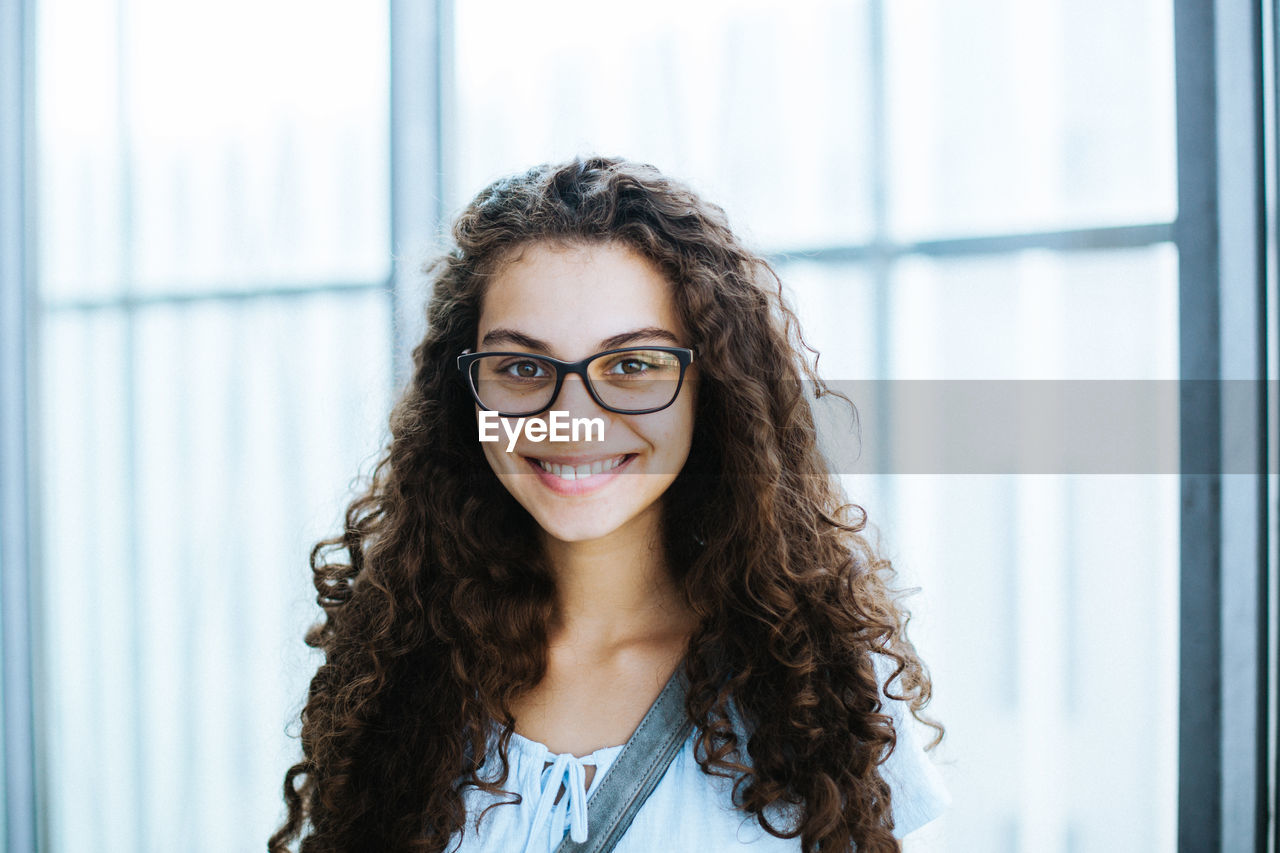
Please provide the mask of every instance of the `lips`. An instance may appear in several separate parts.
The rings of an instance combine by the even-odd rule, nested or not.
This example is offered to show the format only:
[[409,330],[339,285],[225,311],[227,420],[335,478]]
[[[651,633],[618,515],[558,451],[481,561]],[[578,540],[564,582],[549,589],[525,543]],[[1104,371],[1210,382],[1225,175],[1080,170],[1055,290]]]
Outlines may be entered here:
[[555,461],[524,456],[525,461],[548,489],[557,494],[567,496],[584,495],[600,489],[626,469],[635,457],[634,452],[592,460],[576,460],[562,459]]

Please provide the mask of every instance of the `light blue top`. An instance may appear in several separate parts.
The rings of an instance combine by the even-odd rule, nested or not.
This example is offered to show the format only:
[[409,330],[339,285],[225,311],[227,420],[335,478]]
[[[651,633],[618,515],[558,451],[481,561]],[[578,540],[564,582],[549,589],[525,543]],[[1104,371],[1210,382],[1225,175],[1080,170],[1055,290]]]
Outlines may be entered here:
[[[552,753],[543,745],[513,732],[509,747],[510,774],[503,787],[524,796],[519,804],[468,785],[464,793],[467,821],[464,832],[456,833],[448,849],[453,853],[552,853],[567,833],[577,842],[589,837],[586,802],[624,745],[610,746],[581,757]],[[783,840],[767,833],[754,816],[731,803],[733,780],[704,773],[694,759],[695,730],[688,739],[615,848],[615,853],[651,853],[655,850],[696,850],[705,853],[728,853],[749,848],[754,853],[794,853],[801,849],[799,837]],[[879,770],[890,788],[895,837],[900,838],[941,815],[952,799],[923,747],[922,732],[903,701],[883,697],[884,710],[893,716],[898,738],[896,748]],[[767,811],[771,823],[781,831],[795,826],[786,811]],[[882,685],[891,671],[891,660],[877,654],[875,662]],[[731,719],[745,745],[745,730],[731,705]],[[589,789],[584,785],[586,764],[596,767]],[[501,803],[488,812],[476,827],[481,811],[496,802]],[[496,781],[497,769],[484,777]],[[554,802],[563,785],[564,794]]]

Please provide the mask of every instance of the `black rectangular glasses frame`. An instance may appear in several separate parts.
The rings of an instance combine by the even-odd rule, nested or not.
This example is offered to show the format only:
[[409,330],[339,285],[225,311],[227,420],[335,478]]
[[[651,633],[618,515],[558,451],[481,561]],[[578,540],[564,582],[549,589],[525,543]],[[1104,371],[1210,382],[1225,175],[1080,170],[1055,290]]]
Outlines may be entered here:
[[[469,348],[457,357],[457,366],[478,406],[483,410],[491,411],[480,398],[471,369],[472,364],[482,358],[494,356],[525,357],[550,364],[555,370],[555,383],[549,402],[543,408],[528,412],[513,413],[499,412],[500,417],[530,417],[550,409],[559,395],[565,376],[572,373],[580,376],[592,400],[602,409],[616,414],[647,414],[663,410],[673,404],[679,395],[687,369],[694,359],[695,351],[689,348],[662,346],[632,346],[601,351],[574,363],[534,353],[511,351],[496,351],[472,352]],[[589,364],[599,358],[620,353],[633,351],[659,351],[673,355],[679,361],[680,373],[675,390],[670,400],[661,406],[638,410],[616,408],[605,403],[595,389],[587,370]]]

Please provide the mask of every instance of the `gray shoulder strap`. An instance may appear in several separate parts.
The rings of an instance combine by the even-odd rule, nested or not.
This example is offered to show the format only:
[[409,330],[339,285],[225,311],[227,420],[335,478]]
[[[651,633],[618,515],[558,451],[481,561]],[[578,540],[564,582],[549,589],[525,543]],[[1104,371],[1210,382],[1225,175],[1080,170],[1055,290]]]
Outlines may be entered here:
[[655,788],[692,730],[693,722],[685,712],[685,698],[688,686],[682,660],[657,699],[603,777],[598,781],[587,802],[589,837],[582,844],[576,843],[567,834],[555,853],[607,853],[613,849],[628,828],[643,802]]

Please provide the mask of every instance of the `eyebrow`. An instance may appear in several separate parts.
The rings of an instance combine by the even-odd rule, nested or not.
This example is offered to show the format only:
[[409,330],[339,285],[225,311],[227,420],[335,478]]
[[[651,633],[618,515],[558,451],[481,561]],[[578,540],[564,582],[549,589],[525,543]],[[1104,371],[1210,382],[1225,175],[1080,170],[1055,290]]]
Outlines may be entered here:
[[[676,335],[669,331],[660,327],[646,327],[614,335],[599,342],[600,349],[605,350],[623,347],[641,341],[664,340],[672,345],[679,346],[680,342]],[[507,343],[546,353],[551,352],[551,347],[546,343],[516,330],[507,328],[497,328],[487,332],[480,343],[482,347],[491,345]]]

